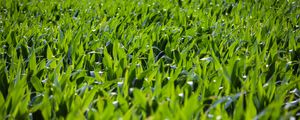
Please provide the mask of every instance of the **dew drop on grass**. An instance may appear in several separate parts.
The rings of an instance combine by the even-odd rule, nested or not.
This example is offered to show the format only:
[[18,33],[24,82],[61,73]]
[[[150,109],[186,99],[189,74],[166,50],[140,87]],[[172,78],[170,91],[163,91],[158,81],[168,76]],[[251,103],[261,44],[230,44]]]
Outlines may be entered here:
[[113,101],[112,104],[116,107],[118,107],[119,103],[118,101]]
[[101,77],[102,76],[104,72],[103,71],[99,71],[98,73]]
[[299,99],[286,103],[285,104],[284,109],[287,109],[285,110],[292,108],[290,107],[294,107],[298,106],[299,102],[300,104],[300,99]]
[[207,118],[213,118],[215,116],[211,114],[206,115],[209,117]]
[[44,83],[46,83],[48,79],[44,79],[43,81],[42,79],[42,83],[46,84]]
[[219,90],[222,90],[223,89],[222,85],[220,88],[219,86]]
[[118,82],[117,85],[118,83],[118,87],[122,87],[123,86],[123,82]]
[[140,64],[136,64],[136,67],[140,67]]
[[135,88],[129,88],[129,92],[132,93],[133,93],[134,89]]
[[94,81],[94,84],[97,84],[100,85],[104,83],[98,81]]
[[111,92],[110,95],[112,96],[116,96],[118,94],[115,92]]
[[291,120],[295,120],[297,119],[293,116],[292,116],[288,119]]
[[188,81],[187,84],[191,86],[193,86],[193,81]]
[[300,97],[300,91],[296,88],[294,89],[288,93],[294,94],[298,97]]
[[90,71],[90,75],[91,77],[95,77],[95,72],[94,71]]
[[267,68],[270,66],[267,64],[266,67]]
[[213,59],[210,57],[204,57],[206,58],[202,58],[199,60],[211,62]]
[[183,98],[184,96],[184,94],[183,93],[179,93],[178,96]]
[[242,78],[245,79],[248,77],[245,75],[243,75]]
[[219,114],[216,118],[216,120],[221,120],[222,118]]
[[265,87],[269,86],[269,84],[267,83],[262,86]]
[[172,69],[176,69],[177,68],[176,65],[171,65],[170,68]]
[[98,52],[95,51],[92,51],[88,52],[88,54],[94,54]]
[[8,47],[5,45],[3,45],[2,48],[5,49]]

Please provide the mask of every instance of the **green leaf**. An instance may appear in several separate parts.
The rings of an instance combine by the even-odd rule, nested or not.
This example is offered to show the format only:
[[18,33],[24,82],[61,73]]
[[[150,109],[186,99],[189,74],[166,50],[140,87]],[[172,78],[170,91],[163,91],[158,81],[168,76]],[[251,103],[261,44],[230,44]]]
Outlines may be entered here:
[[104,50],[104,57],[103,62],[106,67],[108,67],[108,69],[112,69],[113,67],[112,68],[113,62],[113,61],[106,48]]
[[36,63],[37,65],[36,60],[36,56],[34,51],[33,51],[30,56],[29,63],[29,68],[32,70],[36,70]]
[[43,86],[41,82],[41,80],[40,80],[35,76],[34,75],[31,79],[31,83],[37,92],[43,92],[44,90]]

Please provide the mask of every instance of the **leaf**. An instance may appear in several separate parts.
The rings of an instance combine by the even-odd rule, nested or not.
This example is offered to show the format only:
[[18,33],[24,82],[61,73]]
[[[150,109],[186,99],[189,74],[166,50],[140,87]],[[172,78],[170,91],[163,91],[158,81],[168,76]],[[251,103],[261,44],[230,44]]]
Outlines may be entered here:
[[49,45],[47,48],[47,59],[50,60],[54,57],[51,49]]
[[37,92],[43,92],[44,90],[43,86],[42,85],[41,80],[40,80],[35,76],[34,75],[31,79],[31,82],[33,86]]
[[147,100],[144,95],[140,90],[136,89],[135,88],[133,92],[134,98],[134,104],[138,107],[143,107],[141,108],[146,109],[146,106]]
[[29,62],[29,68],[32,70],[36,70],[36,56],[34,50],[31,54]]
[[86,93],[85,94],[82,106],[82,109],[85,111],[89,106],[94,99],[95,97],[96,90],[94,89]]
[[[4,107],[5,103],[5,100],[3,95],[0,91],[0,111],[3,112],[5,108],[5,105]],[[1,115],[3,113],[0,113],[0,117]]]
[[111,57],[107,51],[107,49],[104,49],[104,58],[103,62],[106,67],[109,67],[107,68],[112,70],[113,66],[112,68],[113,62],[112,64],[113,61]]

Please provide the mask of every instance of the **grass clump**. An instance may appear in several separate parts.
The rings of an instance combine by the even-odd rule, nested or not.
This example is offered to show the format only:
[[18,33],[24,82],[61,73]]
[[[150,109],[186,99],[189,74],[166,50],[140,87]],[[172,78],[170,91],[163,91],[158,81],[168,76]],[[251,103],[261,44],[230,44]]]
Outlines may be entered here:
[[208,1],[184,0],[117,0],[113,1],[101,0],[53,0],[49,1],[45,0],[4,0],[1,3],[0,32],[0,119],[7,119],[161,119],[298,119],[300,115],[300,68],[300,33],[299,28],[300,4],[298,0],[268,0],[260,1],[212,0]]

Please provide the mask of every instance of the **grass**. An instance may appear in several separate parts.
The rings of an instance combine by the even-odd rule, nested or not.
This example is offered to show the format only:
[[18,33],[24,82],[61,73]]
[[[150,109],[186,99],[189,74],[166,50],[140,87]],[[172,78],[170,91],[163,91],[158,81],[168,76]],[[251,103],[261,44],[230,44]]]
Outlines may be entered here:
[[300,115],[300,29],[300,2],[296,0],[266,0],[262,1],[250,0],[241,1],[233,0],[211,0],[207,1],[187,0],[83,0],[2,0],[0,8],[0,103],[0,119],[121,119],[256,119],[299,119]]

